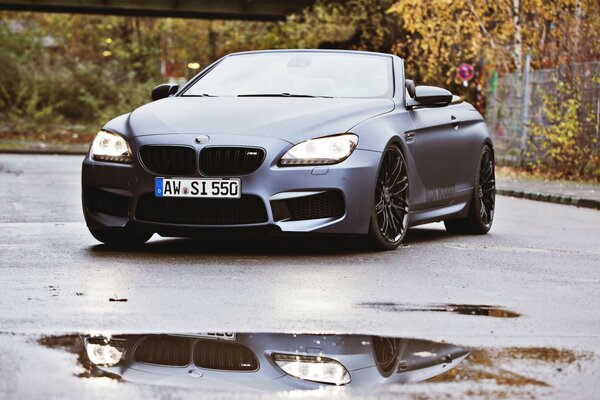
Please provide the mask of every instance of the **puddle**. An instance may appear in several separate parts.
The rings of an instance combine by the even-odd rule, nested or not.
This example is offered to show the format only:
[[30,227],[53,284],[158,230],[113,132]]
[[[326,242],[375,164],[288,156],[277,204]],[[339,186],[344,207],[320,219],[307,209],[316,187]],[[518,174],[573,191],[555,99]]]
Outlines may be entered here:
[[[118,385],[123,382],[165,386],[169,391],[178,388],[205,391],[244,391],[239,395],[255,391],[289,391],[321,389],[393,394],[406,398],[548,398],[555,386],[590,368],[591,362],[599,359],[594,353],[544,347],[466,348],[446,343],[407,338],[399,338],[364,335],[294,334],[268,333],[214,333],[189,334],[77,335],[49,336],[38,340],[41,345],[75,354],[80,368],[76,376],[105,386],[107,377]],[[400,386],[423,381],[430,384]]]
[[102,335],[70,335],[45,337],[38,341],[44,346],[63,349],[76,354],[82,371],[78,376],[84,378],[107,377],[130,382],[212,390],[256,389],[265,391],[317,389],[327,386],[340,386],[346,388],[368,389],[383,385],[410,383],[431,379],[455,368],[469,356],[470,350],[450,344],[407,338],[396,338],[365,335],[296,334],[264,333],[197,333],[193,334]]
[[446,312],[455,313],[463,315],[469,315],[484,316],[498,318],[513,318],[520,317],[521,314],[504,308],[499,306],[485,305],[450,304],[439,304],[419,305],[402,303],[380,302],[359,303],[360,308],[361,307],[386,311],[399,312]]
[[467,361],[443,376],[434,377],[430,382],[450,382],[457,381],[484,382],[493,382],[500,386],[514,387],[525,386],[550,387],[554,382],[550,380],[546,381],[543,376],[555,378],[573,365],[580,369],[579,362],[591,359],[591,355],[570,350],[542,347],[511,347],[502,349],[472,350]]

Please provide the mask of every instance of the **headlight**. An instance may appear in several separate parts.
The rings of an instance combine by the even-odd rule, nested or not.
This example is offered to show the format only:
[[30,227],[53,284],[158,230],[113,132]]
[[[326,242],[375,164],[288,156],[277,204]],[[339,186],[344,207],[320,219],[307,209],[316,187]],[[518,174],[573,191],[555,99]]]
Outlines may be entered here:
[[350,383],[350,375],[346,368],[336,360],[324,357],[314,356],[293,355],[281,354],[273,354],[273,358],[276,363],[283,371],[292,376],[301,379],[314,382],[338,385],[344,385]]
[[280,159],[280,166],[303,165],[312,165],[335,164],[340,162],[348,158],[356,147],[358,142],[358,136],[353,134],[344,134],[340,135],[332,136],[309,140],[298,144],[293,147]]
[[119,135],[105,131],[100,131],[94,140],[91,151],[93,160],[118,162],[123,163],[131,163],[132,161],[131,151],[126,141]]
[[85,346],[88,357],[93,364],[98,365],[111,366],[119,363],[123,355],[125,342],[119,341],[113,341],[107,338],[101,337],[94,337],[86,339]]

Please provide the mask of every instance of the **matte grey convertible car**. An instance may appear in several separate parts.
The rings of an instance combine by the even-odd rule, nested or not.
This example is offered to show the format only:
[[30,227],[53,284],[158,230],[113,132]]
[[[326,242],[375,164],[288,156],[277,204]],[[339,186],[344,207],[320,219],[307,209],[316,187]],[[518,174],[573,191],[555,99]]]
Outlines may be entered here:
[[216,230],[265,229],[281,232],[364,235],[364,242],[381,249],[394,249],[401,243],[409,226],[444,220],[448,231],[486,233],[493,223],[495,191],[493,145],[481,115],[470,105],[441,87],[417,86],[405,78],[403,60],[393,55],[366,52],[315,50],[283,50],[236,53],[217,60],[180,88],[174,84],[158,85],[151,94],[154,101],[107,123],[97,135],[82,166],[83,212],[92,235],[104,243],[122,245],[146,242],[155,232],[163,236],[193,236]]

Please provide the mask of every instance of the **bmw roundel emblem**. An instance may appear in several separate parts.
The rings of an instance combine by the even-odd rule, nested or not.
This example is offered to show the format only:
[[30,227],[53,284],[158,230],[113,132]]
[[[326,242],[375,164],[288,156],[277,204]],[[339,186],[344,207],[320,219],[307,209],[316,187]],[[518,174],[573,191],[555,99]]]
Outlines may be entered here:
[[210,137],[206,135],[200,135],[195,138],[195,142],[199,144],[203,144],[209,141]]

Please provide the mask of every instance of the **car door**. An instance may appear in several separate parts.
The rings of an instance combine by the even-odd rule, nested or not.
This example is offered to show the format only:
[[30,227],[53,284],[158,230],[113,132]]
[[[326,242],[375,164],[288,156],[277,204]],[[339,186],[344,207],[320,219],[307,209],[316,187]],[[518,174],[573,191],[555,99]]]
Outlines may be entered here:
[[442,107],[421,107],[410,110],[409,114],[414,124],[414,130],[407,139],[407,146],[413,158],[417,172],[424,187],[411,192],[412,212],[446,205],[452,203],[456,194],[456,185],[458,177],[456,166],[460,159],[461,154],[460,143],[459,120],[453,113],[453,105]]

